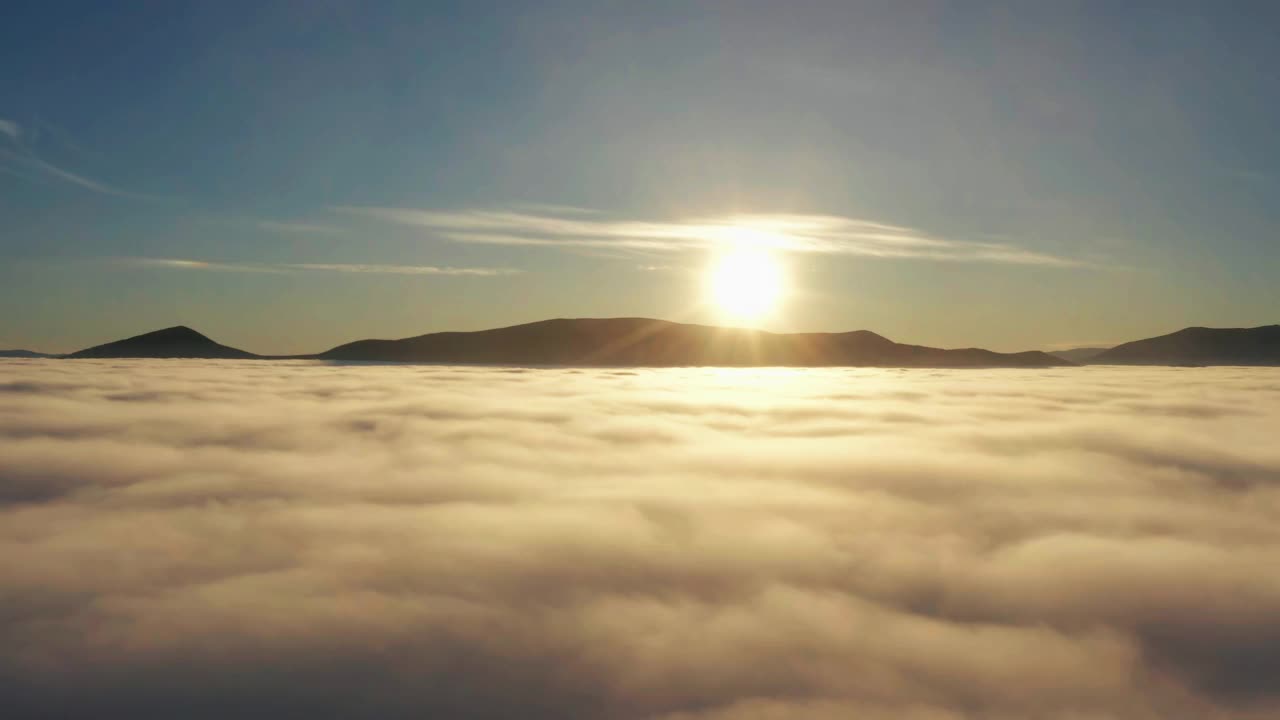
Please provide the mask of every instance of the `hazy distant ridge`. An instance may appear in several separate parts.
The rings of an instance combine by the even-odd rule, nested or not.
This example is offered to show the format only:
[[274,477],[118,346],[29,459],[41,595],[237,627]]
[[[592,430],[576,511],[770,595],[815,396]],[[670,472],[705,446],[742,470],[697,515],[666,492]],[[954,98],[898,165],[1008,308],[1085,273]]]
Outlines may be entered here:
[[1090,360],[1090,364],[1185,365],[1280,365],[1280,324],[1252,328],[1217,328],[1191,327],[1166,335],[1125,343],[1099,354]]
[[1063,350],[1053,350],[1048,353],[1052,355],[1074,363],[1088,363],[1095,357],[1109,349],[1104,347],[1080,347]]
[[[897,343],[865,330],[840,333],[779,334],[750,329],[684,324],[645,318],[614,318],[606,319],[556,319],[475,332],[442,332],[395,340],[360,340],[314,355],[288,356],[295,359],[476,364],[679,366],[857,366],[880,367],[1044,367],[1071,364],[1042,352],[999,353],[977,348],[949,350]],[[185,326],[176,326],[81,350],[68,356],[74,358],[164,358],[271,359],[221,344]]]
[[[1000,353],[978,348],[946,349],[898,343],[866,330],[837,333],[772,333],[759,330],[679,323],[646,318],[581,318],[548,320],[482,331],[433,333],[400,339],[367,339],[347,343],[317,354],[286,356],[293,359],[472,364],[683,366],[811,366],[920,367],[1046,367],[1077,364],[1204,365],[1280,365],[1280,324],[1251,328],[1188,328],[1166,335],[1130,342],[1111,348],[1081,348],[1051,352]],[[0,351],[0,357],[281,359],[222,345],[190,328],[176,326],[58,356],[24,351]]]
[[337,347],[315,357],[328,360],[553,365],[704,366],[867,366],[890,367],[1042,367],[1069,364],[1040,351],[1009,354],[980,349],[949,350],[897,343],[867,330],[839,333],[779,334],[750,329],[687,324],[643,318],[614,318],[606,319],[557,319],[476,332],[441,332],[398,340],[362,340]]

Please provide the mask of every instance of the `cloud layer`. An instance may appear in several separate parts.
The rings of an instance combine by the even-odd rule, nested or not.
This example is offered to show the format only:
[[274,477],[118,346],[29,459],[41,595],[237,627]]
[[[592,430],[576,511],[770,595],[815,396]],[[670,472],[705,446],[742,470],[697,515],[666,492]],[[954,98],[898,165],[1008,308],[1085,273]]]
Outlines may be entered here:
[[626,249],[641,251],[671,251],[712,249],[729,244],[748,244],[781,251],[839,254],[887,258],[904,258],[1058,266],[1080,266],[1082,262],[1007,245],[938,238],[912,228],[861,219],[830,215],[780,214],[745,214],[678,221],[626,221],[606,219],[589,210],[535,206],[514,211],[461,211],[455,212],[379,207],[337,207],[337,212],[426,229],[456,242],[488,244]]
[[749,719],[774,718],[1142,718],[1274,718],[1280,711],[1280,578],[1280,376],[1274,370],[1077,368],[1047,371],[721,370],[544,370],[191,361],[0,361],[0,703],[7,717],[376,717]]

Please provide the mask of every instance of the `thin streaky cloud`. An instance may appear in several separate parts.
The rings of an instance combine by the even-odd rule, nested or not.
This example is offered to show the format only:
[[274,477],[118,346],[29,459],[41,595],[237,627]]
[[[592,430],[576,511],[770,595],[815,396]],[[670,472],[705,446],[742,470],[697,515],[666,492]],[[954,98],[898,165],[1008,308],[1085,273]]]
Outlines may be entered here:
[[0,167],[4,167],[15,175],[29,179],[53,179],[68,183],[101,194],[134,199],[151,200],[160,199],[156,196],[124,190],[64,169],[44,160],[25,149],[19,152],[0,150]]
[[279,266],[284,268],[297,270],[354,273],[459,276],[496,276],[518,274],[523,271],[509,268],[455,267],[366,264],[322,264],[306,263]]
[[527,212],[538,213],[543,213],[557,215],[597,215],[601,212],[594,209],[563,205],[542,203],[523,203],[515,206],[516,209]]
[[918,229],[871,220],[833,215],[801,214],[737,214],[673,221],[613,220],[573,213],[480,210],[441,211],[401,208],[339,206],[334,211],[384,222],[424,229],[453,242],[503,245],[581,247],[672,252],[715,249],[742,244],[788,252],[835,254],[871,257],[1072,267],[1089,265],[1082,261],[1004,244],[955,240],[933,236]]
[[1053,343],[1045,346],[1045,351],[1050,352],[1086,348],[1111,348],[1124,342],[1124,340],[1108,340],[1104,341],[1078,341]]
[[260,229],[273,232],[303,234],[333,234],[341,232],[340,228],[318,224],[298,222],[276,221],[259,221],[256,226]]
[[439,234],[443,237],[461,243],[523,246],[552,246],[640,250],[653,250],[666,251],[684,249],[666,241],[641,239],[565,238],[532,237],[516,234],[444,231]]
[[136,199],[151,200],[160,199],[156,196],[124,190],[60,167],[40,157],[23,139],[24,131],[17,122],[0,118],[0,133],[8,137],[16,149],[0,149],[0,167],[17,176],[28,180],[53,179],[74,185],[101,194]]
[[99,193],[122,197],[139,198],[148,198],[149,196],[122,190],[58,167],[33,155],[22,157],[22,161],[50,176]]
[[426,266],[386,264],[298,263],[237,263],[209,262],[190,259],[137,257],[112,259],[111,263],[118,266],[165,269],[226,272],[271,273],[308,272],[325,272],[402,275],[471,276],[487,277],[520,274],[521,270],[508,268]]
[[132,258],[116,258],[111,261],[112,265],[127,267],[228,272],[283,273],[280,268],[265,264],[208,262],[190,259],[166,258],[134,257]]

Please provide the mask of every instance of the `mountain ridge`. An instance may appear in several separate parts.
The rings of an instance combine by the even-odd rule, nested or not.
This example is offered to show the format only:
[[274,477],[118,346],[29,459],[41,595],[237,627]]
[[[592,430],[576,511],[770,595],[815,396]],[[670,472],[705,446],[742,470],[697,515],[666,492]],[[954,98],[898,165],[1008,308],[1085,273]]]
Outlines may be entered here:
[[949,350],[897,343],[871,331],[858,330],[841,333],[773,333],[754,329],[678,323],[653,318],[558,318],[474,332],[438,332],[394,340],[367,339],[341,345],[312,357],[323,360],[417,362],[480,364],[666,366],[873,366],[896,367],[1042,367],[1070,364],[1037,351],[1026,353],[998,353],[976,348]]
[[39,352],[23,349],[8,349],[6,350],[0,350],[0,358],[34,359],[43,358],[60,357],[59,355]]
[[754,366],[995,367],[1050,367],[1080,364],[1215,365],[1280,365],[1280,325],[1239,328],[1188,327],[1168,334],[1129,342],[1110,348],[1077,348],[1067,351],[1003,353],[977,348],[944,349],[896,342],[869,330],[828,333],[777,333],[747,328],[683,323],[640,317],[614,318],[556,318],[476,331],[443,331],[396,339],[360,339],[315,354],[261,355],[218,343],[186,325],[177,325],[61,355],[22,350],[0,351],[0,357],[101,358],[307,359],[353,362],[401,362],[513,365]]
[[1273,366],[1280,365],[1280,324],[1245,328],[1211,328],[1198,326],[1188,327],[1168,334],[1120,344],[1090,359],[1088,364],[1169,365],[1212,365]]
[[1093,358],[1109,349],[1108,347],[1077,347],[1068,349],[1046,351],[1052,355],[1070,361],[1074,363],[1085,364],[1089,363]]

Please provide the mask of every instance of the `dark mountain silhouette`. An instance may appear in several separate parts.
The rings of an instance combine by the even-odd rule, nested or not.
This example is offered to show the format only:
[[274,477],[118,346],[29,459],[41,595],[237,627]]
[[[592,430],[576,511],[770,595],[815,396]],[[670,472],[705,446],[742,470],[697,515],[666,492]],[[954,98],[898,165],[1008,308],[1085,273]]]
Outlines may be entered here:
[[1280,365],[1280,324],[1253,328],[1215,328],[1191,327],[1167,335],[1126,343],[1101,353],[1090,360],[1090,364],[1185,365]]
[[56,355],[43,353],[21,349],[15,349],[11,350],[0,350],[0,358],[40,358],[59,357]]
[[[1188,328],[1168,335],[1126,343],[1110,349],[1080,348],[1056,352],[999,353],[977,348],[945,349],[897,343],[869,331],[782,334],[749,329],[687,324],[644,318],[610,318],[606,319],[556,319],[475,332],[442,332],[395,340],[360,340],[314,355],[295,355],[273,359],[519,365],[745,366],[984,367],[1047,367],[1077,364],[1212,365],[1280,365],[1280,325],[1243,329]],[[0,357],[271,359],[219,344],[186,326],[177,326],[78,351],[69,355],[49,355],[27,351],[2,351]]]
[[868,366],[891,367],[1046,367],[1072,364],[1039,351],[1008,354],[973,348],[950,350],[896,343],[872,332],[780,334],[748,329],[686,324],[643,318],[613,318],[609,319],[557,319],[476,332],[443,332],[396,340],[362,340],[340,346],[312,357],[327,360],[491,364],[675,366]]
[[219,344],[198,332],[185,326],[176,326],[73,352],[68,357],[73,358],[200,358],[223,359],[246,359],[260,357],[251,353]]
[[1057,351],[1049,351],[1050,354],[1068,361],[1081,364],[1090,362],[1095,357],[1109,349],[1102,347],[1083,347]]

